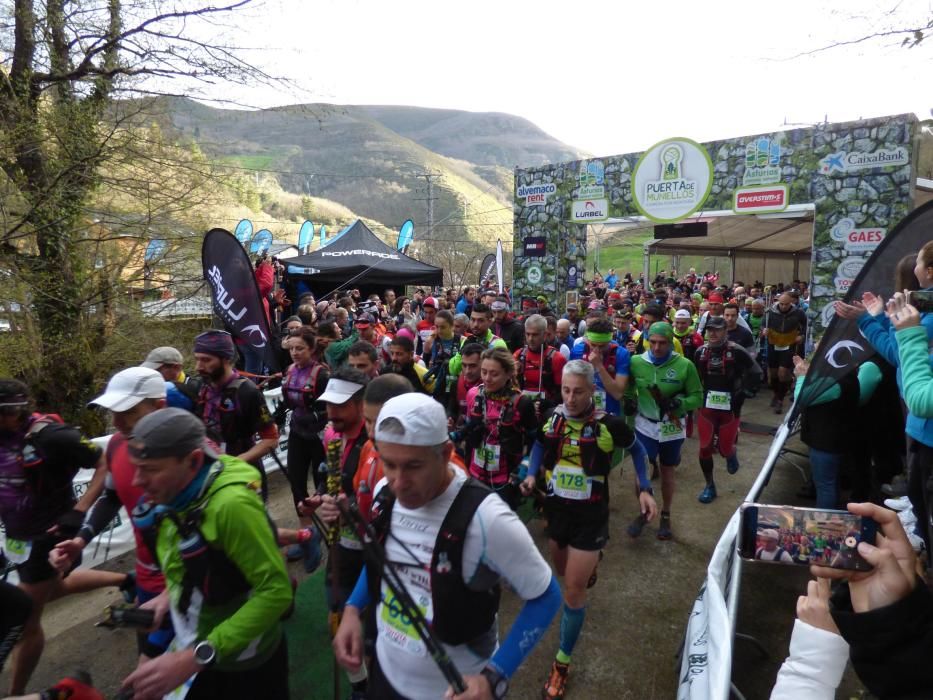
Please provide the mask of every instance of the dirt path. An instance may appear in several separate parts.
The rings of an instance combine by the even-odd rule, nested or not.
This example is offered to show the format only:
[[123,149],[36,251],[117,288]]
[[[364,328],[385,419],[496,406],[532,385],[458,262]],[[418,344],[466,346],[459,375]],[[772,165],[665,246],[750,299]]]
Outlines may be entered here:
[[[597,585],[591,592],[585,625],[573,659],[567,698],[629,700],[669,699],[676,695],[678,669],[674,662],[690,609],[704,577],[708,559],[725,524],[754,481],[772,438],[744,432],[738,444],[742,467],[736,475],[727,475],[722,458],[716,459],[716,480],[720,497],[708,506],[695,500],[702,487],[695,439],[686,441],[673,512],[674,541],[664,542],[655,539],[656,526],[651,523],[637,541],[625,535],[625,527],[636,514],[636,501],[632,495],[633,471],[630,461],[612,475],[610,540]],[[53,603],[46,615],[47,650],[33,679],[32,688],[42,689],[77,667],[89,669],[99,687],[111,694],[135,662],[135,641],[129,632],[97,629],[91,625],[105,605],[118,600],[115,592],[100,591]],[[748,699],[767,698],[779,665],[785,657],[797,597],[806,587],[806,573],[802,569],[746,566],[738,629],[759,639],[770,655],[764,660],[750,644],[737,642],[734,681]],[[556,621],[513,680],[510,698],[537,698],[557,646],[558,625]],[[765,494],[767,502],[796,504],[802,477],[787,464],[780,464]],[[272,515],[290,523],[289,491],[283,477],[272,476]],[[746,403],[742,418],[753,423],[776,425],[781,417],[769,412],[765,394]],[[519,605],[507,592],[503,597],[503,627],[513,619]],[[530,528],[540,548],[545,546],[540,521],[533,521]],[[853,693],[860,687],[848,674],[840,691]],[[129,569],[129,556],[109,563],[108,568]],[[292,698],[308,698],[310,691],[295,688]],[[3,673],[0,682],[5,688],[9,677]],[[300,578],[299,567],[293,564],[292,573]]]

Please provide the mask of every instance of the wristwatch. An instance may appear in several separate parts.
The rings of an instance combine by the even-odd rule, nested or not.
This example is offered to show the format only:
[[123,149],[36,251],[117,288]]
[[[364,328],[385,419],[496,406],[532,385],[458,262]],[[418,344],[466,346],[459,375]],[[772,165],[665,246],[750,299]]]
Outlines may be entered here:
[[507,695],[509,688],[509,680],[503,675],[490,666],[486,666],[480,673],[488,680],[490,686],[492,697],[496,700],[502,700]]
[[195,662],[204,669],[212,665],[215,661],[217,656],[215,647],[210,642],[205,640],[195,645],[194,652]]

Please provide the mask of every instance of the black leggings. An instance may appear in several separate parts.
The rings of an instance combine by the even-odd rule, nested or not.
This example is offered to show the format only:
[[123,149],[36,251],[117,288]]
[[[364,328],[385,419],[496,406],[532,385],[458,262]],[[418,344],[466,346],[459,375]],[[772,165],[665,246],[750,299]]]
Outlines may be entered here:
[[325,457],[324,447],[320,439],[316,435],[312,438],[302,437],[291,431],[288,438],[287,465],[288,476],[295,504],[308,497],[308,474],[310,469],[316,489],[322,479],[318,467]]
[[187,700],[255,700],[259,698],[266,700],[289,700],[288,652],[284,635],[279,645],[271,657],[260,666],[246,670],[227,672],[209,669],[200,672],[186,696]]
[[933,448],[917,441],[908,436],[907,455],[908,481],[908,496],[919,525],[920,535],[930,553],[933,536],[933,527],[931,527],[931,514],[933,514]]
[[32,601],[28,594],[17,587],[5,582],[0,581],[0,670],[1,672],[5,661],[22,634],[23,628],[32,611]]

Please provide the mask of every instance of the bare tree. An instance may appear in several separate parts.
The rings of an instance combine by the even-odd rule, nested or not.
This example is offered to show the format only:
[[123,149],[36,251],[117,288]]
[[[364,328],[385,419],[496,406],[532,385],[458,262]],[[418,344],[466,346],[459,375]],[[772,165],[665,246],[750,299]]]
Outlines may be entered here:
[[[114,271],[127,261],[110,250],[110,261],[104,253],[110,231],[105,221],[110,211],[91,212],[88,205],[95,198],[104,203],[120,189],[152,192],[151,182],[103,180],[102,165],[139,155],[137,118],[147,107],[147,97],[191,91],[195,85],[211,86],[221,81],[269,80],[269,76],[239,58],[235,48],[222,40],[222,19],[242,10],[251,0],[212,5],[156,0],[13,0],[12,12],[0,21],[0,170],[7,177],[0,190],[0,252],[3,271],[17,279],[35,326],[37,344],[30,359],[19,364],[23,378],[33,385],[40,403],[67,411],[95,389],[96,353],[109,329],[96,312],[113,301]],[[178,206],[186,205],[183,184],[171,195]],[[141,244],[150,234],[147,225],[137,225]],[[170,213],[173,201],[161,202]]]

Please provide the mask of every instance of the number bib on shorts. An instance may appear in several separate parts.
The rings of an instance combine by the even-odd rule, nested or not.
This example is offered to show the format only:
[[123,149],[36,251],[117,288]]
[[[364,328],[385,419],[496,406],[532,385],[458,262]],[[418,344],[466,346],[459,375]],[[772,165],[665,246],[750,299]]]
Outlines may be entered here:
[[32,545],[31,541],[23,541],[7,538],[3,547],[6,558],[13,564],[24,564],[30,557]]
[[605,390],[601,388],[595,387],[593,395],[593,400],[596,410],[605,411],[606,409],[606,405],[607,395]]
[[[425,656],[427,652],[424,643],[412,623],[410,617],[402,612],[401,606],[385,582],[382,582],[382,602],[377,622],[377,626],[381,637],[390,644],[414,655]],[[409,591],[416,590],[413,599],[421,611],[429,625],[433,618],[433,603],[430,593],[421,585],[406,587]],[[423,570],[403,569],[403,577],[412,580],[413,574],[423,577],[429,577],[429,573]]]
[[591,497],[592,489],[592,483],[585,473],[582,467],[566,464],[557,464],[554,468],[551,481],[555,495],[571,500],[587,500]]
[[483,471],[499,471],[500,444],[490,445],[483,443],[484,444],[474,450],[473,464],[476,469]]
[[685,430],[682,423],[679,425],[670,420],[665,420],[658,423],[659,431],[659,441],[661,443],[685,439]]
[[731,409],[731,396],[729,392],[717,391],[708,391],[705,404],[706,408],[717,410],[730,411]]

